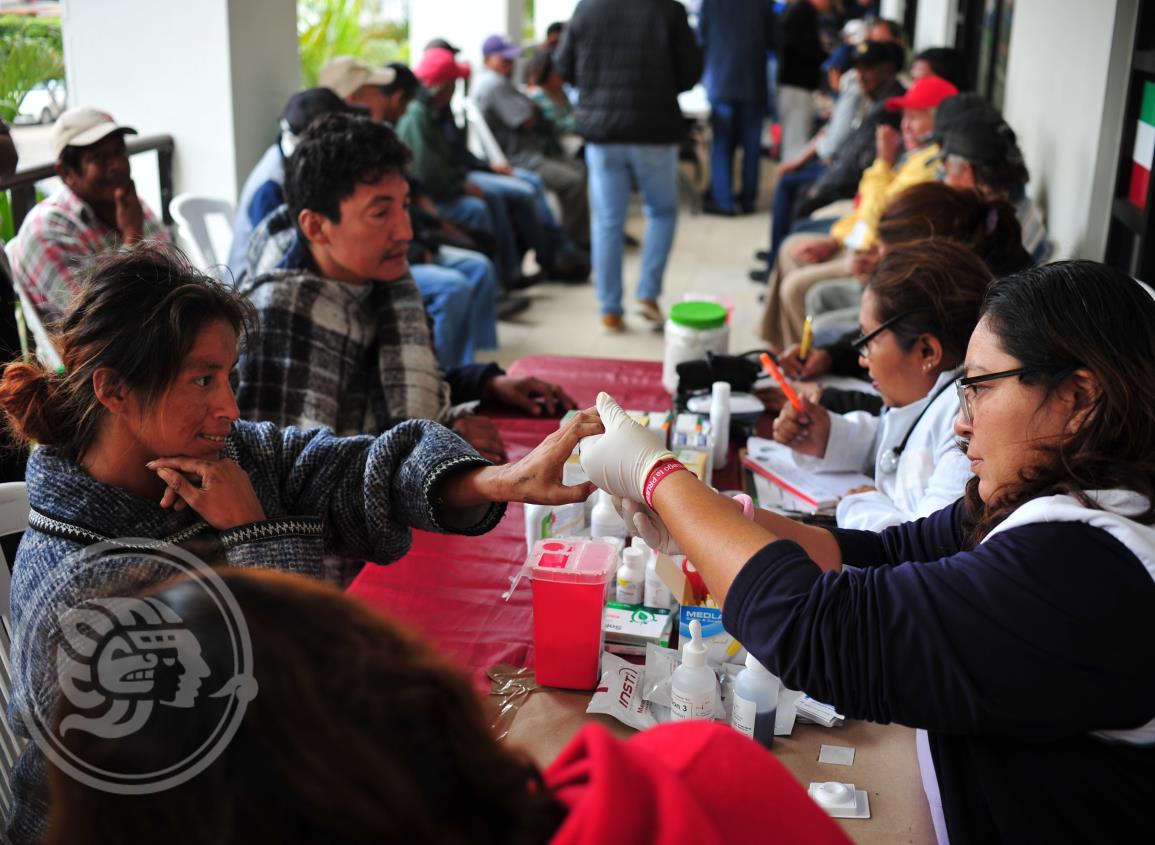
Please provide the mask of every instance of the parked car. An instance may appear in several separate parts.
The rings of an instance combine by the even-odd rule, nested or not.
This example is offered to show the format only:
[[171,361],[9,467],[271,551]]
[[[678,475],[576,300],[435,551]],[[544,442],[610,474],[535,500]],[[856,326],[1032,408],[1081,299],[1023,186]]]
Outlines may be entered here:
[[45,82],[38,83],[29,90],[22,99],[14,122],[18,124],[51,124],[65,108],[66,98],[66,90],[64,82],[60,80],[50,80]]

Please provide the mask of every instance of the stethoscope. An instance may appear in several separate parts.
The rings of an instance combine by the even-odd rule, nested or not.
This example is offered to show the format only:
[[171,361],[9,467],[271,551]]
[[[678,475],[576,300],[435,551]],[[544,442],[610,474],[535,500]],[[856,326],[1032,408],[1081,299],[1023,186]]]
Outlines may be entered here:
[[940,395],[953,385],[953,381],[948,381],[938,389],[925,405],[913,422],[900,443],[885,452],[879,457],[878,466],[883,473],[889,474],[896,473],[902,453],[905,449],[910,437],[920,421]]

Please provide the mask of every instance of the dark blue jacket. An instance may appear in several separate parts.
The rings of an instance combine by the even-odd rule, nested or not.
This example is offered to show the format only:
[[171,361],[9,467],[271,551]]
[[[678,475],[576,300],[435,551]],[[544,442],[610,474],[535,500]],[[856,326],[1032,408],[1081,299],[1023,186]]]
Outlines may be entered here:
[[768,50],[773,49],[775,17],[771,0],[703,0],[699,16],[698,35],[704,54],[704,84],[711,101],[741,102],[765,105],[768,97],[766,67]]
[[761,549],[736,576],[724,606],[724,626],[789,687],[805,691],[851,717],[884,723],[895,722],[927,730],[951,842],[1126,842],[1150,839],[1149,796],[1155,793],[1155,746],[1114,743],[1092,736],[1092,731],[1135,729],[1155,716],[1155,580],[1137,556],[1107,531],[1082,522],[1041,522],[1009,528],[970,550],[961,501],[926,518],[879,532],[833,530],[844,560],[863,568],[823,573],[796,542],[777,541]]

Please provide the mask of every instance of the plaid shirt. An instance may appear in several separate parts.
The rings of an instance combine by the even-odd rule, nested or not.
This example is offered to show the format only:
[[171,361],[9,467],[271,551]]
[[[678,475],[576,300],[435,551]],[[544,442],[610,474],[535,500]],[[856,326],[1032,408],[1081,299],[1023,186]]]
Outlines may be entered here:
[[253,236],[238,288],[258,309],[259,331],[244,344],[238,370],[237,402],[242,418],[302,427],[327,426],[341,435],[383,431],[401,420],[412,418],[451,421],[451,388],[438,364],[422,296],[410,275],[395,281],[358,285],[327,279],[316,272],[285,205],[260,224]]
[[[120,245],[122,240],[118,230],[99,219],[90,206],[63,184],[58,191],[35,206],[25,219],[16,237],[8,247],[15,286],[26,294],[45,322],[59,319],[78,290],[87,258]],[[171,235],[142,200],[144,218],[143,239],[171,242]]]

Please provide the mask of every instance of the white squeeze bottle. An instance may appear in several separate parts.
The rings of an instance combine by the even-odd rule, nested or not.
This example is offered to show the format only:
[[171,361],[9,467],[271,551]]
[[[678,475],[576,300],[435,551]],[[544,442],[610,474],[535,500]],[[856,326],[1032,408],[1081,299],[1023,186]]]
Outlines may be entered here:
[[643,604],[647,607],[659,609],[670,609],[672,604],[672,595],[658,574],[656,568],[658,553],[650,548],[641,537],[637,537],[632,540],[633,545],[642,549],[646,555]]
[[618,570],[616,582],[616,598],[619,603],[634,605],[641,604],[643,600],[645,568],[645,554],[640,548],[632,547],[624,550],[622,554],[623,561]]
[[779,692],[779,680],[764,667],[753,655],[748,653],[745,662],[745,668],[735,677],[731,725],[735,730],[759,742],[767,748],[773,745],[777,700]]
[[599,490],[596,495],[597,500],[590,518],[590,536],[595,538],[608,537],[618,537],[624,540],[629,535],[624,521],[613,507],[610,495],[603,490]]
[[702,640],[701,623],[695,619],[690,622],[691,640],[682,648],[682,661],[671,677],[671,718],[675,721],[695,719],[711,721],[714,717],[714,705],[717,692],[717,677],[706,664],[706,648]]
[[710,421],[714,437],[713,466],[714,471],[724,468],[727,462],[729,444],[731,415],[730,410],[731,386],[729,382],[720,382],[713,382],[712,389],[710,411]]

